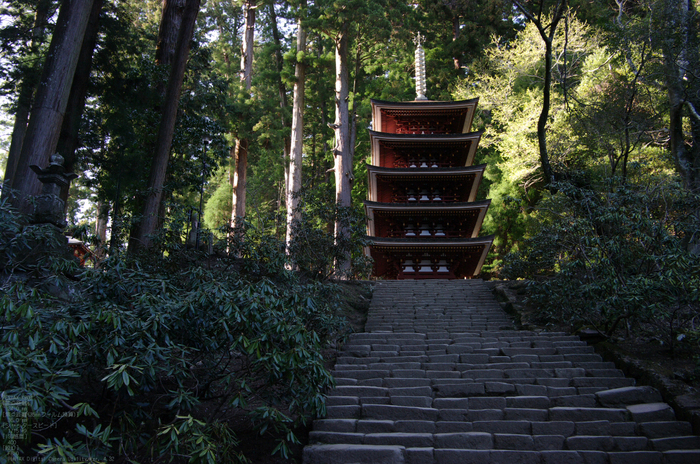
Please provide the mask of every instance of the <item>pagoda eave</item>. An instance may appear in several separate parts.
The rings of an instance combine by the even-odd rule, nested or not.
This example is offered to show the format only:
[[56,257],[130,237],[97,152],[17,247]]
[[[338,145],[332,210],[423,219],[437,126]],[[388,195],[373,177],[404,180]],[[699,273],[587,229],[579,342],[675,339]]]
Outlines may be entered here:
[[421,177],[434,175],[439,176],[443,176],[467,174],[471,174],[477,172],[483,172],[487,166],[486,164],[482,164],[470,166],[456,167],[417,168],[399,168],[383,167],[369,164],[365,164],[369,172],[373,172],[380,173],[384,175],[403,176],[419,173]]
[[[429,218],[452,217],[463,224],[458,229],[449,233],[442,231],[442,235],[448,235],[476,238],[480,230],[491,200],[463,203],[431,204],[409,203],[380,203],[368,201],[364,201],[367,218],[367,233],[371,236],[378,236],[380,231],[386,231],[385,225],[378,225],[376,220],[380,215],[394,219],[420,216]],[[433,232],[427,233],[420,240],[434,240]],[[390,230],[394,237],[398,234],[403,236],[405,231],[399,229],[398,232],[395,228]],[[387,219],[382,219],[380,224],[385,224]]]
[[[392,279],[436,278],[471,278],[479,274],[492,244],[494,236],[466,239],[412,239],[369,237],[370,242],[365,252],[375,260],[375,275]],[[450,262],[442,264],[445,256],[449,257]]]
[[374,131],[370,130],[371,164],[378,166],[383,166],[386,164],[382,162],[382,150],[383,146],[389,146],[406,150],[414,149],[429,146],[434,150],[438,151],[442,149],[451,149],[460,154],[462,159],[462,166],[471,166],[483,132],[481,131],[456,134],[398,134]]
[[428,211],[455,211],[481,209],[487,209],[492,200],[488,199],[483,201],[473,202],[443,203],[444,204],[421,204],[420,202],[402,203],[383,203],[366,200],[364,202],[366,208],[374,210],[399,211],[409,211],[417,214],[423,210]]
[[379,187],[380,182],[385,185],[399,185],[417,182],[438,183],[442,186],[453,184],[461,184],[467,193],[462,199],[469,202],[474,202],[486,168],[485,164],[466,167],[432,168],[385,168],[367,164],[368,180],[369,187],[368,192],[370,201],[380,202],[395,201],[380,199],[387,196]]

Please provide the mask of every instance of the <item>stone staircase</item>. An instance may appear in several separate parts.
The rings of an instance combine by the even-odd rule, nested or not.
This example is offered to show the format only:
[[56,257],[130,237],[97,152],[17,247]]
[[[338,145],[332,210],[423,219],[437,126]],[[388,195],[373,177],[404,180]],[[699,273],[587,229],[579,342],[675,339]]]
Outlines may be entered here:
[[674,412],[652,387],[638,386],[576,337],[560,333],[516,331],[482,280],[435,280],[427,281],[388,281],[376,283],[365,332],[350,336],[333,372],[338,386],[327,396],[327,418],[315,421],[309,444],[304,450],[304,464],[502,464],[700,464],[700,436],[693,435],[690,423],[677,421]]

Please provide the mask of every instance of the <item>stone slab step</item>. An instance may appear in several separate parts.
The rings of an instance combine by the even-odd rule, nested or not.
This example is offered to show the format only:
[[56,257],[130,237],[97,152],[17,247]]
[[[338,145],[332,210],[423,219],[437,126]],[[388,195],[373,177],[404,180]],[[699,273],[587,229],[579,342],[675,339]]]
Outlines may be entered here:
[[312,444],[304,449],[305,464],[336,463],[448,464],[452,463],[555,464],[700,464],[700,437],[694,436],[689,423],[677,421],[671,407],[664,403],[656,390],[635,384],[578,337],[559,332],[516,331],[481,281],[435,281],[427,282],[377,282],[370,308],[365,333],[351,335],[339,355],[334,373],[338,387],[327,396],[327,418],[315,421],[310,437]]
[[329,444],[325,445],[310,445],[305,447],[303,451],[303,464],[310,464],[405,464],[404,456],[405,448],[400,446],[376,445],[378,446],[362,445],[334,444]]
[[687,436],[692,435],[692,427],[689,422],[675,421],[659,421],[655,422],[638,423],[638,427],[639,433],[649,438],[660,438],[678,436]]

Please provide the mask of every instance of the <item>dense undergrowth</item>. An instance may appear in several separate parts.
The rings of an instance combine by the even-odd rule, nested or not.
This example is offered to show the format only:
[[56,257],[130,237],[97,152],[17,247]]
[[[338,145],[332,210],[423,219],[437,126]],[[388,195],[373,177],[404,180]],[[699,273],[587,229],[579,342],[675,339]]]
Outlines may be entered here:
[[[320,353],[349,330],[339,313],[338,284],[305,279],[264,258],[271,253],[261,249],[246,261],[254,268],[241,272],[241,259],[213,258],[181,250],[142,260],[107,259],[98,269],[82,269],[52,250],[61,250],[60,234],[44,226],[23,226],[10,209],[0,208],[0,259],[3,263],[0,300],[0,388],[2,395],[0,433],[5,446],[0,454],[0,462],[15,462],[39,455],[45,462],[245,462],[231,424],[242,417],[262,433],[273,430],[280,439],[276,452],[287,455],[291,443],[298,442],[293,429],[326,410],[323,393],[333,382]],[[247,242],[247,253],[255,253],[254,239]]]
[[529,305],[537,310],[540,323],[566,324],[573,329],[592,328],[608,339],[633,336],[666,345],[672,354],[696,355],[700,349],[700,255],[697,244],[700,237],[700,223],[699,198],[668,179],[655,178],[641,186],[613,180],[601,188],[593,188],[562,181],[556,185],[558,193],[542,203],[535,214],[538,221],[538,231],[518,251],[507,256],[501,275],[506,278],[532,278],[529,287]]

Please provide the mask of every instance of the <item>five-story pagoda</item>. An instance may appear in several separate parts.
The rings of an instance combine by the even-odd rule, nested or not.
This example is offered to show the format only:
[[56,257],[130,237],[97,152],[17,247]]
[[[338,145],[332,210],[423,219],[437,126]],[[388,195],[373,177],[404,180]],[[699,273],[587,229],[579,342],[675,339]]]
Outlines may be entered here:
[[425,96],[425,75],[424,54],[419,33],[416,42],[416,100],[408,102],[372,101],[371,162],[368,166],[369,198],[365,203],[368,221],[369,253],[375,261],[374,275],[385,279],[470,278],[479,274],[493,240],[493,236],[478,238],[479,232],[490,201],[474,201],[486,166],[472,164],[481,133],[470,131],[478,99],[452,102],[429,101]]

